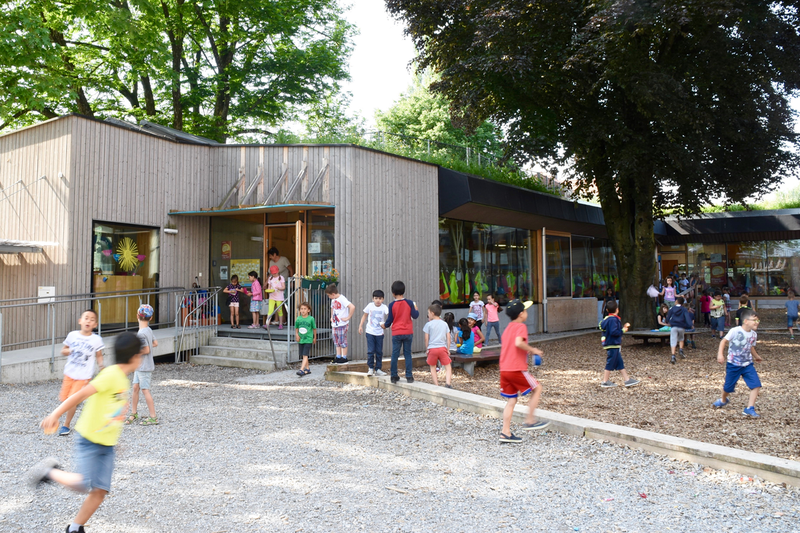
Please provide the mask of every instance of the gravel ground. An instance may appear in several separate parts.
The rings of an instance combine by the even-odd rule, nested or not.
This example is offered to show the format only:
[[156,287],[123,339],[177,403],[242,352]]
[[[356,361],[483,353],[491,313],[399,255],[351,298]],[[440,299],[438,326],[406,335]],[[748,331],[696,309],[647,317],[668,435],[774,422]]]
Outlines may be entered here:
[[[299,379],[290,372],[265,375],[246,370],[161,364],[155,371],[153,391],[161,425],[126,427],[118,447],[112,492],[86,529],[90,532],[425,531],[711,531],[800,531],[800,490],[763,482],[614,445],[548,432],[525,436],[523,445],[498,444],[499,421],[375,389],[324,382],[318,366],[310,378]],[[23,484],[24,473],[36,460],[52,454],[71,467],[71,437],[43,436],[35,424],[56,405],[58,382],[19,386],[0,386],[3,423],[0,427],[0,525],[4,531],[63,532],[83,499],[60,487],[49,485],[34,493]]]
[[[763,386],[756,404],[760,417],[757,421],[742,416],[749,392],[741,379],[726,409],[714,409],[711,404],[720,396],[726,368],[715,361],[719,342],[706,332],[696,334],[697,350],[686,349],[687,359],[679,359],[676,365],[670,364],[670,347],[652,344],[645,346],[629,337],[623,339],[622,354],[627,371],[642,382],[638,387],[604,389],[599,386],[606,355],[600,347],[599,333],[541,343],[544,365],[531,370],[543,384],[540,408],[555,412],[757,452],[800,461],[800,371],[798,367],[800,340],[790,341],[787,334],[761,332],[756,349],[764,361],[756,365]],[[495,365],[476,368],[475,376],[471,378],[461,369],[455,371],[453,384],[456,389],[494,398],[499,397],[499,366]],[[415,371],[415,379],[431,383],[430,371]],[[613,372],[612,381],[623,383],[618,372]]]

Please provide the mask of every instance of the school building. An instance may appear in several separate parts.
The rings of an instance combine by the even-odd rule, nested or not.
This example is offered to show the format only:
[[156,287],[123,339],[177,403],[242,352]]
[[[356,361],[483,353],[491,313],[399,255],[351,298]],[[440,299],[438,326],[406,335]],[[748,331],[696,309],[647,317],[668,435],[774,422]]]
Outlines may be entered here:
[[[0,344],[5,352],[46,340],[37,335],[48,320],[64,336],[78,320],[74,313],[44,313],[42,305],[11,305],[37,296],[131,294],[152,290],[159,323],[170,323],[178,312],[163,289],[225,286],[235,273],[244,283],[250,270],[266,276],[267,250],[275,246],[300,276],[335,269],[340,273],[340,290],[357,306],[350,332],[351,358],[365,358],[365,344],[356,327],[374,289],[383,289],[389,302],[391,282],[402,279],[422,314],[415,327],[414,351],[423,350],[422,333],[427,305],[438,298],[459,317],[466,315],[471,293],[496,293],[501,304],[516,297],[536,302],[529,315],[529,330],[551,332],[596,327],[598,302],[607,287],[619,288],[616,265],[599,207],[480,178],[420,161],[354,145],[225,145],[146,122],[137,125],[70,114],[0,136]],[[677,267],[706,277],[708,284],[747,288],[752,294],[777,297],[800,279],[800,209],[785,212],[725,213],[656,224],[662,270]],[[103,323],[118,324],[130,320],[136,301],[103,308]],[[247,324],[247,301],[243,299],[242,316]],[[229,313],[222,302],[221,319],[226,322]]]

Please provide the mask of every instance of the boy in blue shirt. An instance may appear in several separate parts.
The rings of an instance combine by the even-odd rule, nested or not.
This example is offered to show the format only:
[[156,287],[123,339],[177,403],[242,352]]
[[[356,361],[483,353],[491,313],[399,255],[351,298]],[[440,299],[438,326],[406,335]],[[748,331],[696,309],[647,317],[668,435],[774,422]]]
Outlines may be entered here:
[[785,303],[786,310],[787,316],[788,330],[790,335],[790,339],[794,340],[793,327],[794,323],[798,318],[798,307],[799,301],[795,299],[795,295],[794,291],[790,289],[787,292],[788,299]]
[[[726,364],[726,373],[722,397],[713,403],[713,407],[722,408],[729,403],[728,396],[733,393],[739,377],[743,378],[750,391],[747,407],[743,411],[743,415],[755,418],[760,417],[753,407],[762,385],[753,363],[762,361],[755,349],[757,338],[756,330],[760,321],[752,309],[745,309],[740,316],[740,326],[732,328],[720,343],[717,359],[720,364]],[[726,360],[724,353],[726,343],[728,347],[728,355]]]
[[630,377],[625,369],[620,350],[621,350],[622,334],[626,332],[631,325],[627,323],[623,326],[620,318],[618,314],[618,309],[616,301],[609,301],[606,305],[606,309],[609,314],[600,324],[600,328],[603,332],[602,343],[607,355],[607,360],[601,384],[601,387],[606,388],[617,387],[616,383],[610,381],[610,375],[612,371],[619,371],[624,381],[624,386],[627,387],[638,385],[640,381]]

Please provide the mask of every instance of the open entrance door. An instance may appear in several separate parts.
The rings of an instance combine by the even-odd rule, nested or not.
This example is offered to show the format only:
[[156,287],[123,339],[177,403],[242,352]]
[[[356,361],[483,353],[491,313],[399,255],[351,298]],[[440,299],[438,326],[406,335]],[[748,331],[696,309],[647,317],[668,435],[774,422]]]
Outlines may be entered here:
[[269,257],[268,253],[270,249],[274,248],[278,250],[280,256],[288,258],[291,268],[291,272],[295,275],[304,275],[306,272],[306,250],[305,243],[306,239],[305,230],[305,224],[300,220],[293,223],[268,225],[265,226],[264,245],[264,252],[265,276],[268,276]]

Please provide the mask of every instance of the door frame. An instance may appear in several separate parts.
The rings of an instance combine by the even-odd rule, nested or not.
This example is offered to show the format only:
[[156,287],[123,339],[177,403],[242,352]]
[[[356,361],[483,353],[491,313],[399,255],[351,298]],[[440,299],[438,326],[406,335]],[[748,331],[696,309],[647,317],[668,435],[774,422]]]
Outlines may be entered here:
[[295,228],[295,261],[293,267],[295,276],[302,275],[306,275],[306,245],[305,247],[306,239],[305,224],[302,218],[296,222],[286,223],[264,224],[263,247],[263,260],[265,276],[268,276],[269,262],[269,258],[267,253],[271,246],[270,230],[273,228]]

